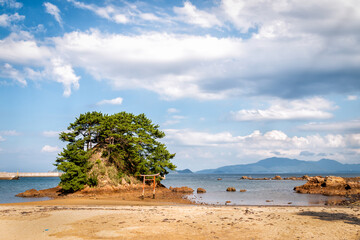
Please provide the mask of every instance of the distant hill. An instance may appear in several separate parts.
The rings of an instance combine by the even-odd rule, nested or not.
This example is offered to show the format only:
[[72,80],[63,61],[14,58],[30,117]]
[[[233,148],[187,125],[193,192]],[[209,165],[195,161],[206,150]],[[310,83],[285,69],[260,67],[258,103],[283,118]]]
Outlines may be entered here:
[[274,158],[269,158],[250,164],[243,164],[226,166],[214,169],[209,169],[197,171],[196,173],[223,173],[227,174],[246,173],[306,173],[308,174],[313,173],[360,173],[360,164],[343,164],[334,160],[326,159],[322,159],[318,161],[306,161],[294,159],[284,158],[280,158],[272,157]]
[[194,173],[189,169],[186,169],[182,170],[176,170],[172,171],[171,170],[169,171],[168,169],[169,173],[174,174],[185,174]]

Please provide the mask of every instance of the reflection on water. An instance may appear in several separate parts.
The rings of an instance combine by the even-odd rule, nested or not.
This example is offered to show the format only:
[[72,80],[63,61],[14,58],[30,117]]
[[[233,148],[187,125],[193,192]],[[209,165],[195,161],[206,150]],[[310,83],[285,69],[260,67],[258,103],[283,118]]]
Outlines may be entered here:
[[[315,194],[300,194],[293,191],[293,187],[303,185],[307,181],[276,180],[239,180],[242,175],[226,174],[169,174],[166,180],[161,182],[167,187],[176,187],[187,186],[192,188],[196,191],[189,198],[198,203],[215,204],[224,205],[226,201],[231,201],[230,205],[281,205],[312,206],[323,205],[329,201],[332,202],[337,202],[343,200],[343,197],[333,196],[332,197]],[[275,175],[251,174],[253,175],[247,175],[255,178],[272,177]],[[200,187],[206,189],[207,192],[203,194],[197,194],[196,189]],[[235,192],[226,192],[226,187],[235,187],[237,191]],[[282,177],[289,177],[294,176],[299,177],[302,175],[291,175],[283,174]],[[245,189],[247,192],[240,192],[240,189]],[[220,182],[218,178],[223,178]]]

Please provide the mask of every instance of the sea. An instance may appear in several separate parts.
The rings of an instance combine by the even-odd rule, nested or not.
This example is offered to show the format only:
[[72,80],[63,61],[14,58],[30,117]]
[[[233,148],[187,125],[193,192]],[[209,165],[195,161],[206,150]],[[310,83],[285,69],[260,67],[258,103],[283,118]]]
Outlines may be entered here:
[[[167,187],[178,187],[187,186],[195,190],[194,193],[189,195],[188,198],[195,202],[200,204],[221,205],[266,205],[289,206],[323,206],[329,201],[335,201],[341,199],[341,197],[332,197],[314,194],[301,194],[297,193],[292,189],[296,186],[304,185],[307,181],[279,180],[240,180],[243,175],[255,178],[271,178],[277,175],[284,177],[300,177],[305,174],[199,174],[194,173],[192,174],[168,174],[165,179],[161,183]],[[51,177],[45,178],[36,177],[32,178],[21,178],[18,180],[0,180],[0,203],[9,203],[48,200],[48,198],[24,198],[16,197],[15,195],[30,189],[37,189],[37,190],[55,187],[59,184],[60,180],[58,177]],[[360,174],[339,174],[335,176],[350,177],[360,176]],[[207,193],[199,194],[195,193],[197,188],[204,188]],[[226,192],[227,187],[234,187],[237,192]],[[308,176],[315,176],[319,175],[326,176],[335,174],[312,174]],[[247,192],[240,192],[240,189],[245,189]]]

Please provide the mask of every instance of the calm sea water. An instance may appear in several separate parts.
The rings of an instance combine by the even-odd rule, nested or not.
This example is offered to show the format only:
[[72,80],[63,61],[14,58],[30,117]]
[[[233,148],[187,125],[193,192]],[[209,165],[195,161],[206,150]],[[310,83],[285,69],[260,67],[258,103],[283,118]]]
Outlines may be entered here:
[[21,178],[18,180],[0,180],[0,203],[26,202],[33,201],[47,200],[49,198],[25,198],[15,197],[16,194],[20,193],[33,188],[37,190],[50,188],[55,187],[59,184],[60,180],[58,177],[48,177],[44,178],[38,177],[32,178]]
[[[234,205],[303,205],[307,206],[316,205],[324,205],[326,201],[334,197],[329,197],[320,195],[298,194],[293,191],[293,187],[303,185],[307,181],[271,180],[266,181],[260,180],[238,180],[245,174],[170,174],[161,182],[167,187],[176,187],[187,186],[194,189],[196,192],[188,197],[199,203],[215,204],[224,205],[226,201],[230,201]],[[20,202],[46,200],[48,198],[19,198],[14,196],[17,194],[33,188],[38,190],[55,187],[59,184],[60,179],[56,177],[54,178],[21,178],[18,180],[0,180],[0,203]],[[274,174],[253,174],[245,176],[250,176],[255,178],[270,177],[274,177]],[[207,193],[203,194],[197,194],[196,189],[200,187],[206,189]],[[226,187],[234,187],[238,190],[235,192],[226,192]],[[300,178],[301,174],[281,174],[282,177],[296,176]],[[345,177],[358,176],[353,174],[341,174]],[[246,189],[246,192],[239,192],[240,189]],[[217,178],[223,178],[219,182]],[[324,176],[327,174],[320,174]]]
[[[275,176],[274,174],[188,174],[170,174],[161,182],[167,187],[175,187],[188,186],[195,190],[193,195],[190,195],[189,198],[199,203],[215,204],[224,205],[226,201],[231,201],[230,205],[286,205],[309,206],[324,205],[326,201],[339,199],[339,197],[330,197],[321,195],[307,194],[300,194],[293,191],[293,187],[303,185],[307,181],[277,180],[239,180],[243,175],[255,178],[271,178]],[[305,174],[280,174],[283,178],[293,176],[300,177]],[[206,189],[207,192],[203,194],[197,194],[196,189],[200,187]],[[355,174],[342,174],[336,176],[351,177],[360,176]],[[226,192],[227,187],[232,187],[236,188],[237,192]],[[308,176],[314,176],[319,175],[326,176],[331,174],[316,174]],[[245,189],[247,192],[240,192],[239,189]],[[216,180],[221,177],[223,180]]]

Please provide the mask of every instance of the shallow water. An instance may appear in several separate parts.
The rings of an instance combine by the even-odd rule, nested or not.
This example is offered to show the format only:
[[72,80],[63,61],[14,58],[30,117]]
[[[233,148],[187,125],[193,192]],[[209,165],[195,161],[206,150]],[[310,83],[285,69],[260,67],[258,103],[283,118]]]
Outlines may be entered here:
[[[327,200],[339,199],[337,197],[329,197],[320,195],[300,194],[294,192],[293,187],[303,185],[307,181],[275,180],[238,180],[244,175],[238,174],[170,174],[161,182],[167,187],[176,187],[187,186],[193,188],[195,193],[188,197],[198,203],[215,204],[224,205],[226,201],[231,201],[230,205],[298,205],[309,206],[324,205]],[[0,203],[23,202],[45,200],[49,198],[19,198],[14,196],[17,194],[33,188],[38,190],[55,187],[59,184],[60,180],[58,177],[51,177],[49,178],[21,178],[18,180],[0,180]],[[274,174],[250,174],[252,178],[274,177]],[[201,194],[196,193],[196,189],[200,187],[206,189],[207,193]],[[235,187],[237,192],[226,192],[226,187]],[[281,174],[282,177],[303,176],[298,174]],[[344,175],[339,176],[349,177],[356,176],[352,174]],[[247,192],[239,192],[240,189],[245,189]],[[218,182],[217,178],[223,178]],[[321,174],[324,176],[327,174]]]
[[[224,205],[226,201],[231,201],[230,205],[285,205],[308,206],[313,206],[324,205],[328,200],[335,201],[344,198],[338,197],[331,197],[314,194],[301,194],[297,193],[292,189],[296,186],[304,185],[307,181],[277,180],[239,180],[244,175],[236,174],[170,174],[162,183],[167,187],[175,187],[188,186],[195,190],[193,194],[188,197],[198,203],[215,204]],[[253,174],[251,175],[246,175],[254,178],[274,177],[274,175]],[[197,194],[196,189],[200,187],[206,189],[207,192],[203,194]],[[227,187],[232,187],[236,188],[237,192],[226,192]],[[285,177],[295,176],[299,177],[303,175],[295,175],[283,174],[280,176]],[[247,192],[240,192],[240,189],[245,189]],[[222,178],[222,180],[217,180],[218,178]]]

